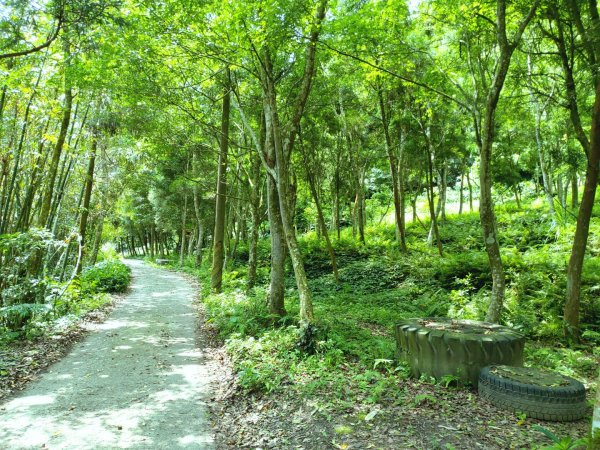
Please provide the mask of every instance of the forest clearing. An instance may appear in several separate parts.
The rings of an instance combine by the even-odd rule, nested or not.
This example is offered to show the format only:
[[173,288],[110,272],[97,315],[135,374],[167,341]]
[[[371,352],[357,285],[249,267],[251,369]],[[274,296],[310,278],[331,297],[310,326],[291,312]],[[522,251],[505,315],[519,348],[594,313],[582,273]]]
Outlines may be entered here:
[[596,0],[268,0],[230,1],[216,0],[4,0],[0,10],[0,448],[435,449],[600,449],[600,207],[596,195],[600,165],[600,16]]

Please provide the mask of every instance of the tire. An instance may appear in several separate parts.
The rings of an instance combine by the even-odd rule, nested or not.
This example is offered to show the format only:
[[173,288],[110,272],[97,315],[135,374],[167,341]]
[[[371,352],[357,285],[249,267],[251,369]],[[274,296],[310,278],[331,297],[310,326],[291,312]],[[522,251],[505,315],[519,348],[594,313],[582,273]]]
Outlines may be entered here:
[[397,346],[397,357],[410,365],[413,376],[418,377],[423,374],[429,375],[439,379],[446,375],[456,376],[461,380],[477,385],[481,368],[493,364],[501,364],[522,366],[523,360],[524,337],[513,329],[489,323],[467,320],[456,320],[445,318],[408,319],[396,325],[395,331]]
[[525,413],[528,417],[550,421],[575,421],[584,417],[587,412],[586,392],[583,384],[575,379],[552,372],[538,369],[503,366],[489,366],[481,370],[478,389],[480,396],[499,408]]

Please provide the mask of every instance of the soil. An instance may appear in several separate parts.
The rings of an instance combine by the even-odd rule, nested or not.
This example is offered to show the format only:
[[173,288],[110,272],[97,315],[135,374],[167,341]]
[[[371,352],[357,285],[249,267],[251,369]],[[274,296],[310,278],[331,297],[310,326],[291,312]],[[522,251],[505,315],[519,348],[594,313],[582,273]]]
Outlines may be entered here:
[[223,367],[216,396],[210,404],[213,415],[217,449],[293,449],[297,450],[346,449],[418,449],[423,450],[446,449],[495,449],[528,449],[546,447],[553,443],[538,427],[549,430],[561,439],[569,436],[575,439],[586,437],[591,423],[587,418],[576,422],[562,423],[542,421],[502,410],[481,399],[473,389],[453,387],[414,380],[399,380],[396,388],[404,392],[404,400],[398,403],[384,402],[373,404],[358,402],[342,410],[331,407],[318,395],[300,398],[281,392],[266,395],[246,392],[238,388],[227,357],[222,353],[220,360]]

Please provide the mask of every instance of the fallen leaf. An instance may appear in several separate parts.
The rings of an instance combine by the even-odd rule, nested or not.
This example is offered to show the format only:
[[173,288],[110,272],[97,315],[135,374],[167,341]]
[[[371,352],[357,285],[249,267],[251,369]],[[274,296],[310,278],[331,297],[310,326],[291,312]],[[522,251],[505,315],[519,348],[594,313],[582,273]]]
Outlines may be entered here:
[[381,410],[379,409],[374,409],[367,414],[364,420],[368,422],[372,420]]

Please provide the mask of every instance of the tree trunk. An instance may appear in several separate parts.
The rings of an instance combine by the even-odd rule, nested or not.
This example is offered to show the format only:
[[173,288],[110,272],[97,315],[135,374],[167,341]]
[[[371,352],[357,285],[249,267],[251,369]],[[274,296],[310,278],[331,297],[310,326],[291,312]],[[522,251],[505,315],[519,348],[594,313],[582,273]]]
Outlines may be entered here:
[[600,157],[600,81],[596,81],[595,99],[592,116],[590,139],[590,144],[587,161],[587,167],[584,188],[578,215],[576,229],[571,254],[567,271],[567,283],[566,302],[564,310],[564,318],[566,323],[565,332],[567,338],[577,342],[580,336],[579,319],[581,280],[584,259],[589,232],[590,221],[593,209],[599,173]]
[[221,292],[222,286],[222,278],[224,259],[224,247],[225,225],[227,182],[226,177],[229,140],[230,102],[230,72],[228,66],[226,70],[222,110],[220,149],[218,165],[217,184],[217,189],[215,205],[215,225],[213,237],[213,256],[211,276],[211,289],[216,292]]
[[[251,227],[249,239],[248,274],[248,289],[252,289],[256,284],[258,261],[258,251],[259,229],[261,222],[261,202],[262,196],[261,194],[263,185],[260,172],[261,162],[258,154],[251,159],[251,182],[249,188],[250,207],[251,219]],[[261,139],[264,143],[265,131],[264,120],[262,120],[261,128],[262,134]],[[258,151],[264,151],[259,148]]]
[[104,224],[105,216],[105,212],[103,207],[101,207],[101,210],[97,220],[97,222],[94,242],[90,256],[90,260],[89,263],[91,267],[96,263],[100,248],[102,244],[102,236]]
[[184,195],[184,205],[182,213],[182,224],[180,244],[180,248],[179,265],[183,266],[185,261],[186,243],[186,233],[187,211],[188,196],[186,192]]
[[13,192],[15,190],[17,182],[17,176],[21,169],[20,165],[23,147],[27,129],[29,122],[29,116],[32,104],[36,94],[43,72],[44,64],[42,64],[37,80],[26,106],[18,144],[14,150],[13,169],[11,179],[8,185],[8,192],[7,192],[4,204],[4,210],[0,219],[0,234],[6,233],[9,229]]
[[519,190],[519,186],[518,184],[514,184],[512,187],[515,198],[516,203],[519,210],[521,209],[521,204]]
[[194,185],[193,191],[194,209],[197,225],[197,229],[198,233],[196,241],[195,256],[195,267],[198,268],[202,265],[202,251],[204,242],[204,226],[201,215],[200,205],[201,199],[198,192],[198,187]]
[[430,142],[429,137],[427,137],[427,143],[428,147],[427,156],[427,197],[431,221],[431,231],[435,239],[439,255],[443,257],[443,250],[437,220],[437,215],[435,210],[434,201],[433,176],[433,167],[431,143]]
[[289,206],[289,170],[282,146],[281,130],[279,124],[274,87],[272,86],[267,95],[267,107],[265,114],[267,125],[267,129],[273,134],[273,144],[275,151],[275,170],[277,185],[278,201],[285,238],[293,267],[300,299],[300,317],[302,321],[308,322],[312,322],[314,316],[312,308],[312,300],[301,254],[297,243],[294,225],[292,221],[292,216]]
[[[541,125],[542,117],[551,98],[550,96],[542,106],[540,104],[532,89],[530,94],[535,111],[535,137],[540,168],[547,204],[548,202],[549,211],[553,221],[555,220],[556,214],[554,206],[552,185],[552,181],[546,167],[546,160],[544,152],[544,147],[541,130]],[[531,84],[531,77],[533,72],[533,68],[530,53],[527,57],[528,71],[528,77]]]
[[470,178],[470,173],[469,169],[467,169],[466,176],[469,194],[469,208],[470,212],[474,212],[473,199],[473,189],[472,184]]
[[405,192],[406,187],[405,186],[405,141],[406,131],[404,127],[401,128],[400,145],[400,151],[398,169],[398,186],[400,201],[400,217],[399,215],[400,222],[399,226],[401,247],[407,251],[406,238],[406,233]]
[[439,217],[442,224],[446,221],[446,215],[447,193],[447,159],[443,158],[442,167],[439,172],[439,182],[440,180],[439,189],[439,209],[436,214]]
[[338,154],[338,162],[336,166],[335,173],[335,183],[334,204],[333,206],[334,212],[332,216],[333,223],[333,227],[336,231],[337,239],[340,240],[341,233],[340,214],[340,172],[339,167],[340,161],[339,152]]
[[[492,274],[492,292],[491,299],[486,316],[486,321],[496,323],[500,321],[505,295],[505,276],[500,253],[492,194],[492,188],[491,165],[495,126],[495,115],[498,103],[510,65],[512,55],[526,27],[533,17],[540,1],[534,2],[527,15],[521,22],[513,38],[513,42],[508,42],[506,26],[506,0],[497,0],[497,21],[496,26],[497,42],[500,52],[496,64],[494,76],[487,94],[481,128],[479,128],[480,123],[475,119],[475,126],[479,131],[477,142],[480,152],[480,218],[485,246]],[[476,118],[478,113],[474,111]]]
[[44,151],[46,140],[43,136],[47,133],[50,122],[50,118],[47,119],[45,127],[44,125],[41,130],[37,152],[38,156],[36,158],[23,203],[23,207],[17,222],[17,229],[23,231],[27,230],[30,226],[30,219],[34,206],[35,195],[40,184],[40,172],[45,165],[47,159],[48,153]]
[[311,295],[301,253],[297,243],[292,211],[290,209],[291,194],[289,190],[290,174],[289,167],[294,146],[298,133],[301,120],[311,88],[314,75],[317,43],[320,31],[320,26],[324,18],[327,0],[321,0],[318,6],[307,46],[304,73],[289,126],[284,141],[278,115],[274,73],[271,58],[267,48],[264,53],[263,72],[262,80],[265,98],[265,118],[267,135],[273,135],[273,145],[275,152],[275,171],[270,172],[277,184],[279,204],[284,232],[296,280],[299,297],[301,322],[310,324],[314,319],[314,315]]
[[268,211],[270,227],[271,255],[271,263],[270,282],[268,298],[269,306],[269,313],[282,316],[286,314],[284,302],[285,282],[284,283],[285,271],[286,245],[279,204],[279,196],[275,182],[270,176],[267,180],[268,206]]
[[402,208],[398,176],[399,168],[398,158],[394,152],[391,138],[389,130],[389,120],[387,116],[382,90],[378,88],[379,107],[381,120],[382,120],[386,148],[392,181],[392,188],[395,216],[395,224],[401,252],[407,252],[404,228],[403,230]]
[[260,211],[252,204],[251,211],[251,221],[252,219],[249,243],[248,268],[248,289],[252,289],[256,285],[258,261],[257,259],[258,253],[258,244],[260,220]]
[[458,214],[462,216],[463,211],[464,199],[463,195],[464,185],[464,166],[463,168],[463,172],[462,170],[460,179],[459,198],[459,209]]
[[355,210],[359,240],[363,245],[366,244],[365,233],[365,224],[364,217],[365,219],[364,208],[364,197],[362,184],[359,183],[357,190],[355,204]]
[[563,198],[564,197],[562,179],[562,174],[557,174],[555,181],[556,185],[556,193],[559,205],[564,209]]
[[85,253],[86,237],[87,225],[94,179],[95,159],[96,159],[98,140],[97,132],[95,129],[93,132],[91,152],[90,154],[85,182],[85,188],[80,219],[79,230],[80,239],[81,239],[80,245],[82,249],[82,255],[78,259],[76,267],[76,273],[80,274],[83,267],[83,257]]
[[38,227],[49,227],[48,219],[51,207],[52,198],[54,193],[54,187],[59,164],[70,121],[73,96],[71,88],[65,75],[65,94],[63,114],[60,131],[56,144],[53,151],[47,178],[47,184],[38,221]]
[[[333,275],[336,283],[339,283],[339,277],[336,257],[335,252],[332,245],[326,225],[321,205],[319,199],[314,178],[312,174],[307,173],[307,176],[309,182],[309,186],[317,211],[318,223],[322,230],[323,234],[325,238],[327,250],[329,254],[332,266]],[[307,166],[307,171],[308,173],[309,169]]]
[[194,251],[196,238],[198,234],[197,229],[193,229],[193,232],[191,232],[187,240],[187,255],[190,256],[192,255]]
[[571,207],[574,209],[578,207],[579,205],[579,201],[578,196],[579,198],[578,189],[578,179],[577,170],[575,169],[574,168],[571,177]]

